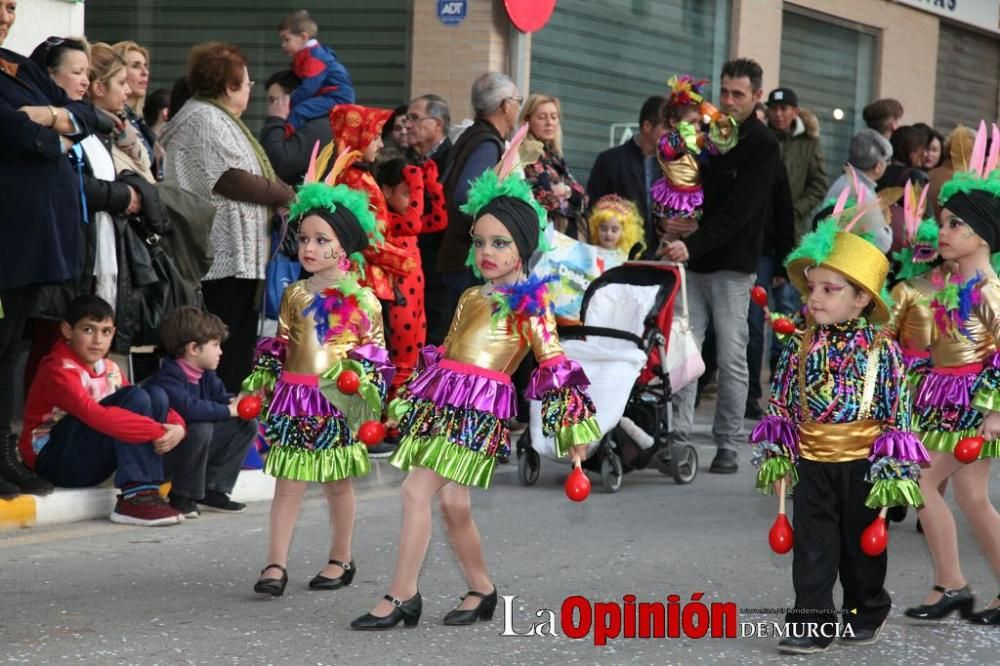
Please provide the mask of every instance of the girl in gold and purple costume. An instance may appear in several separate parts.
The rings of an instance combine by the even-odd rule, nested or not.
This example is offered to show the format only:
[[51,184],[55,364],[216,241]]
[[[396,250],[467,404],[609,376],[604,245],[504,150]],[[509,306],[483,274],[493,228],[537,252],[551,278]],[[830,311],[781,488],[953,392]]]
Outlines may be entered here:
[[778,644],[782,652],[801,654],[823,651],[830,644],[838,619],[832,591],[839,575],[844,594],[843,607],[853,614],[842,616],[852,631],[843,631],[842,639],[864,645],[876,641],[892,604],[883,586],[888,562],[886,552],[871,557],[862,551],[861,535],[883,507],[920,505],[919,465],[928,461],[927,453],[909,430],[909,389],[897,344],[879,333],[879,326],[888,319],[883,285],[890,266],[879,249],[860,236],[839,230],[835,216],[804,237],[786,263],[790,280],[807,300],[810,327],[787,342],[772,381],[772,395],[767,414],[757,425],[751,436],[758,473],[757,488],[768,494],[779,480],[796,483],[793,520],[795,534],[793,572],[796,611],[788,613],[789,635]]
[[[960,566],[955,521],[941,493],[949,480],[956,498],[996,576],[1000,579],[1000,516],[990,502],[988,488],[991,458],[1000,457],[1000,280],[991,265],[991,254],[1000,250],[1000,171],[995,170],[1000,153],[1000,133],[994,125],[992,154],[986,158],[986,129],[981,125],[968,165],[956,165],[957,173],[940,191],[943,208],[939,217],[939,252],[951,269],[937,268],[928,275],[933,290],[927,306],[935,327],[928,369],[920,374],[914,396],[914,428],[931,454],[932,462],[920,480],[926,505],[918,513],[934,564],[933,588],[921,605],[907,609],[906,616],[935,621],[955,612],[980,624],[1000,624],[1000,600],[995,600],[984,612],[972,613],[974,599]],[[952,455],[959,440],[980,434],[985,440],[977,460],[965,466]],[[904,321],[910,314],[904,311],[899,314]]]
[[475,218],[469,262],[486,280],[486,285],[469,288],[461,297],[446,340],[440,348],[425,348],[422,367],[407,382],[390,408],[390,416],[399,420],[401,443],[389,462],[409,472],[401,487],[403,510],[400,550],[389,592],[372,611],[351,622],[352,629],[379,630],[395,627],[402,620],[407,627],[418,624],[423,604],[416,586],[431,534],[431,499],[437,494],[450,541],[471,589],[460,605],[443,619],[445,625],[467,625],[492,618],[498,597],[483,556],[478,532],[471,514],[469,487],[488,488],[497,457],[509,454],[510,436],[505,420],[514,416],[516,400],[510,376],[530,350],[539,362],[526,393],[542,401],[544,433],[555,436],[561,454],[581,462],[585,445],[601,437],[586,389],[589,383],[581,367],[562,354],[547,293],[547,281],[526,276],[528,261],[542,241],[547,215],[513,164],[520,140],[516,137],[496,172],[489,170],[472,184],[465,210]]

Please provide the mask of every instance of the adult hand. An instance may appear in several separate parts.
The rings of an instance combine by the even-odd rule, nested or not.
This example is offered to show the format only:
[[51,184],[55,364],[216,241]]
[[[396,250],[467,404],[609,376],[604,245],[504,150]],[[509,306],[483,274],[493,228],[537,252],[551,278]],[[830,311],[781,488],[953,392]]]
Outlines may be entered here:
[[698,229],[698,223],[695,219],[688,217],[671,217],[662,219],[661,228],[667,233],[673,234],[682,237],[686,237]]
[[996,439],[1000,438],[1000,412],[990,411],[986,416],[979,429],[980,434],[988,441],[992,441]]
[[45,127],[52,127],[54,124],[54,120],[49,106],[21,106],[18,110],[26,114],[32,122]]
[[158,439],[153,441],[152,443],[157,454],[164,455],[173,449],[183,440],[186,435],[185,429],[181,426],[175,424],[168,423],[162,424],[165,431],[163,435]]
[[290,113],[290,95],[284,94],[277,97],[268,97],[267,106],[267,115],[273,117],[278,117],[286,121]]
[[246,396],[240,395],[235,395],[231,400],[228,405],[230,417],[239,417],[238,408],[238,404],[240,399]]
[[142,199],[141,195],[135,187],[129,185],[130,195],[130,203],[125,212],[129,215],[133,215],[140,212],[142,204]]
[[689,258],[689,253],[685,243],[683,241],[678,240],[669,243],[659,251],[664,256],[671,261],[680,262],[686,262]]

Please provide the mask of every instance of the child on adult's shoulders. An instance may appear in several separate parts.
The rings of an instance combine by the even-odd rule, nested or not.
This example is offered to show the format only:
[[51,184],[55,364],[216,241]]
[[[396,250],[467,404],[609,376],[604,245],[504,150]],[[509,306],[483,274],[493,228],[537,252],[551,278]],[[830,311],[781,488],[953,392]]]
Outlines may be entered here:
[[160,370],[147,381],[147,385],[161,388],[168,398],[169,406],[181,415],[187,423],[187,435],[180,445],[164,456],[165,473],[172,483],[169,497],[170,505],[188,518],[199,517],[200,509],[230,513],[242,512],[246,505],[229,499],[243,462],[257,434],[257,420],[237,418],[237,397],[228,392],[216,373],[222,354],[221,344],[228,336],[228,329],[217,316],[193,307],[181,307],[172,311],[160,325],[161,347],[165,356]]
[[177,524],[185,518],[158,494],[164,478],[162,457],[181,443],[186,434],[184,421],[177,412],[169,409],[166,394],[158,386],[142,387],[130,385],[115,362],[106,357],[116,331],[112,307],[98,296],[86,295],[72,301],[61,327],[62,338],[41,363],[27,396],[24,413],[24,428],[18,445],[24,462],[40,476],[59,487],[74,488],[97,486],[114,473],[114,484],[121,490],[110,520],[118,523],[151,526]]

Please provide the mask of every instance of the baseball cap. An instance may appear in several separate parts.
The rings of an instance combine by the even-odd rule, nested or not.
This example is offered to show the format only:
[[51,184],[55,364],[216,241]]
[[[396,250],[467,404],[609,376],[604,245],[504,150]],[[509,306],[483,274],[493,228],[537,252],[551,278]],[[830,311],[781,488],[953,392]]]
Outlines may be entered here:
[[767,99],[767,106],[780,105],[786,105],[796,107],[798,106],[798,101],[796,93],[792,89],[785,87],[780,87],[771,91]]

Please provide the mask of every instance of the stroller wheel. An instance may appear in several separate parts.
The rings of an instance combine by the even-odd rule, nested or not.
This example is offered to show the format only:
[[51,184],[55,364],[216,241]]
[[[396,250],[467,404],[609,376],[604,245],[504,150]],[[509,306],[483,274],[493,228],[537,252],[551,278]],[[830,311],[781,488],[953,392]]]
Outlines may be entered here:
[[603,486],[606,490],[611,493],[617,492],[621,487],[623,472],[622,463],[620,458],[617,453],[610,450],[601,462],[600,472]]
[[682,485],[689,483],[694,479],[697,474],[698,468],[698,458],[696,450],[692,445],[674,445],[670,447],[670,472],[675,482]]
[[538,453],[533,449],[528,447],[518,449],[518,474],[522,485],[527,486],[534,485],[538,480],[540,469],[540,458]]

